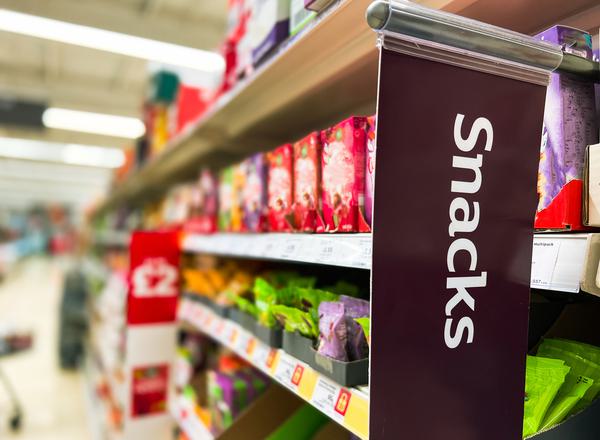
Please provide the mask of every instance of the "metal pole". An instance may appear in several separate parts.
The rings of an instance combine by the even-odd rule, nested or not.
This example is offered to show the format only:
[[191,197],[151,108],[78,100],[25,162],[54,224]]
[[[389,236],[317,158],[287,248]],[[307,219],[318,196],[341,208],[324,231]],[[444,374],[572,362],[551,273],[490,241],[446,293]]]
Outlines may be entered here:
[[445,12],[424,7],[406,0],[394,0],[390,1],[376,0],[367,9],[367,23],[375,30],[388,35],[399,34],[423,41],[452,47],[550,71],[558,71],[591,77],[600,80],[599,64],[564,52],[559,45],[548,43],[529,36]]

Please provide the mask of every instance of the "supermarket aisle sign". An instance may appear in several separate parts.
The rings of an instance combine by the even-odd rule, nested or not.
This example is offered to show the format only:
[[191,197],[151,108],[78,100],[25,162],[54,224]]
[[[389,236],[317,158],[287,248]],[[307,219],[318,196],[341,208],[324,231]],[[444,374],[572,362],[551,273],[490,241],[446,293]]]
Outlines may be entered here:
[[[396,438],[517,440],[521,438],[531,259],[536,193],[536,177],[545,93],[543,85],[382,49],[378,104],[376,189],[374,216],[370,433],[370,439]],[[397,405],[389,405],[396,398]]]
[[145,324],[175,322],[176,314],[179,289],[179,266],[180,252],[177,232],[157,232],[139,231],[132,234],[130,253],[130,271],[127,318],[129,324]]

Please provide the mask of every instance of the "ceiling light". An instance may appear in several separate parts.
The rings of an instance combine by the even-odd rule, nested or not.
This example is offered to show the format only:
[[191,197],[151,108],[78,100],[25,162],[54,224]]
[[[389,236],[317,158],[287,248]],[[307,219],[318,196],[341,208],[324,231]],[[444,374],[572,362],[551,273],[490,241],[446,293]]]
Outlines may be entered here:
[[186,67],[202,71],[218,73],[224,71],[225,65],[223,57],[217,53],[134,36],[41,17],[12,11],[0,8],[0,30],[96,49],[147,60],[151,60],[173,65]]
[[145,132],[145,127],[142,121],[136,118],[80,111],[58,108],[47,108],[42,115],[42,121],[46,127],[51,128],[69,130],[104,135],[134,139],[142,136]]
[[122,150],[115,148],[75,144],[66,144],[32,140],[0,137],[0,157],[40,161],[63,163],[74,165],[88,166],[104,168],[117,168],[123,165],[125,161],[125,156]]

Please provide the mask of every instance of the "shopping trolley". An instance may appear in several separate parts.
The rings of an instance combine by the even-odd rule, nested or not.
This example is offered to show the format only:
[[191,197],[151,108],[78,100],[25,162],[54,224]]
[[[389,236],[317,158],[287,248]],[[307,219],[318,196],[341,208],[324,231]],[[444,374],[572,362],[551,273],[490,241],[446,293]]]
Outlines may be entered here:
[[[5,331],[0,336],[0,358],[18,353],[28,349],[32,346],[33,339],[31,334],[19,332]],[[9,424],[10,429],[17,432],[21,427],[23,419],[23,410],[14,388],[10,380],[0,366],[0,379],[10,401],[11,409]]]

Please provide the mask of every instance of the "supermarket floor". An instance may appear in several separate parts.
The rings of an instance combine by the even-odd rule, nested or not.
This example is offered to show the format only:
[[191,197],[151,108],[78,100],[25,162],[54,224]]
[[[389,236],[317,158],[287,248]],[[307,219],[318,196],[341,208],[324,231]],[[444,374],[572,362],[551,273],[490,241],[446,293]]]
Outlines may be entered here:
[[0,325],[11,323],[32,330],[34,334],[34,347],[29,351],[9,357],[0,358],[0,367],[12,383],[22,403],[24,414],[23,428],[19,434],[11,434],[8,429],[9,407],[5,389],[0,387],[0,438],[35,440],[87,440],[91,438],[88,421],[87,406],[83,375],[77,372],[64,372],[59,367],[57,348],[58,322],[58,313],[61,296],[63,265],[61,261],[42,258],[33,258],[22,263],[14,269],[0,286]]

